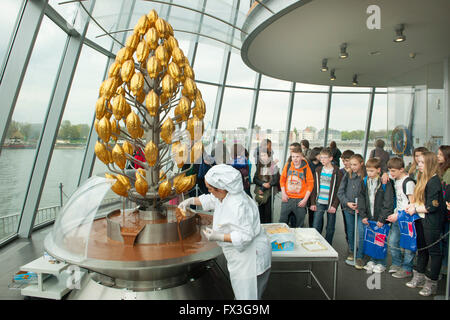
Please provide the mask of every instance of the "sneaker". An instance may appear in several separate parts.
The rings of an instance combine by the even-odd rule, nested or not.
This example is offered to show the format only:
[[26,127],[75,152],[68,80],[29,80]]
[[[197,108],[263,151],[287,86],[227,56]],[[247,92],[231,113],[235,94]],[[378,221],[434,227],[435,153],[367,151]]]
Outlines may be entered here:
[[354,266],[355,265],[355,261],[354,260],[350,260],[346,259],[345,262],[347,265]]
[[407,286],[411,288],[423,287],[425,283],[425,275],[421,273],[419,273],[415,270],[413,270],[413,276],[412,280],[406,283],[406,287]]
[[400,279],[407,278],[412,276],[412,272],[407,271],[403,269],[400,270],[392,274],[393,277],[396,278]]
[[359,258],[356,259],[355,268],[359,270],[360,270],[364,268],[364,263],[363,259]]
[[373,272],[378,273],[383,273],[386,269],[386,267],[381,264],[378,264],[373,267]]
[[395,273],[400,271],[401,270],[403,269],[399,266],[393,265],[390,266],[392,267],[390,267],[388,272],[391,273]]
[[430,279],[427,277],[425,277],[425,284],[423,285],[423,289],[419,291],[419,294],[423,296],[426,296],[435,295],[437,290],[437,281],[434,281]]
[[373,261],[369,261],[363,268],[369,272],[372,272],[374,267],[375,267],[375,263]]
[[353,252],[349,251],[348,256],[346,260],[353,261],[354,260],[354,256]]

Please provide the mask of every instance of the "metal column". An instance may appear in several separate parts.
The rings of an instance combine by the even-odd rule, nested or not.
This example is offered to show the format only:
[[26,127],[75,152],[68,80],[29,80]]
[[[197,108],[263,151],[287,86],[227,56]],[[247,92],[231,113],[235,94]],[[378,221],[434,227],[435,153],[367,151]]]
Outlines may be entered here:
[[[62,119],[73,78],[83,44],[83,40],[86,34],[89,21],[88,19],[85,23],[82,34],[69,36],[66,45],[63,56],[62,62],[58,71],[56,84],[51,97],[47,114],[44,120],[43,131],[37,146],[37,154],[31,172],[31,177],[27,188],[24,206],[22,210],[18,233],[20,237],[29,237],[31,234],[41,195],[44,187],[47,174],[54,148],[54,144],[56,139],[60,123]],[[90,2],[90,11],[92,11],[95,1]]]
[[369,107],[367,112],[366,127],[363,146],[363,151],[362,155],[365,160],[366,156],[366,155],[368,147],[368,142],[370,134],[371,122],[373,111],[374,102],[375,94],[375,87],[372,87],[371,92],[369,103]]
[[[0,98],[2,101],[2,108],[0,108],[0,146],[3,145],[6,135],[15,107],[33,49],[40,27],[48,0],[30,0],[26,2],[10,52],[3,74],[2,79],[8,79],[8,81],[2,81],[0,88]],[[0,147],[0,155],[2,149]]]
[[284,148],[282,165],[283,167],[287,160],[287,153],[289,145],[289,138],[291,125],[293,109],[295,94],[296,83],[292,82],[290,93],[289,103],[288,108],[286,123],[286,130],[284,144]]
[[332,86],[329,87],[328,97],[328,101],[326,113],[324,129],[324,147],[326,147],[328,142],[329,123],[330,117],[331,108],[332,96]]

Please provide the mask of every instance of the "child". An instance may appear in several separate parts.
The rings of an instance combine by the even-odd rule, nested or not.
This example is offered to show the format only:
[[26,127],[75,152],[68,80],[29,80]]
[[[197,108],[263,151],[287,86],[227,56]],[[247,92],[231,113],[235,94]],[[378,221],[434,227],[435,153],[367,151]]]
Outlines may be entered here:
[[414,156],[413,162],[408,171],[408,175],[415,181],[417,181],[418,170],[417,165],[418,157],[422,155],[424,152],[428,152],[428,149],[424,147],[418,147],[413,150],[413,158]]
[[353,260],[355,245],[354,241],[355,221],[355,211],[357,208],[356,200],[358,196],[361,187],[361,183],[365,175],[364,158],[359,154],[355,154],[350,157],[349,163],[350,167],[350,172],[346,172],[343,177],[338,192],[338,197],[340,202],[343,207],[343,211],[347,227],[349,252],[346,263],[350,265],[354,265],[358,269],[362,269],[364,265],[362,260],[363,254],[361,250],[358,250],[356,258],[356,264]]
[[[343,162],[344,167],[340,169],[342,176],[343,177],[346,173],[351,171],[350,164],[350,157],[354,155],[354,152],[351,150],[345,150],[342,154],[341,158]],[[342,202],[340,205],[344,224],[344,228],[347,244],[348,242],[348,233],[347,228],[346,217],[343,210],[343,207]],[[348,261],[353,261],[353,255],[348,256]]]
[[332,164],[333,157],[330,149],[326,148],[320,152],[320,162],[322,163],[322,167],[318,167],[314,173],[315,177],[314,178],[315,182],[311,197],[310,196],[311,202],[310,210],[315,211],[314,215],[313,226],[319,233],[322,233],[323,223],[323,217],[325,210],[327,213],[327,221],[326,234],[325,238],[330,245],[332,244],[333,237],[335,229],[336,213],[339,204],[339,200],[337,196],[337,191],[343,176],[342,173],[337,166]]
[[[384,185],[382,184],[381,177],[381,164],[379,158],[371,158],[366,163],[367,177],[361,186],[360,192],[358,198],[358,224],[362,224],[369,225],[368,220],[377,221],[377,225],[379,228],[383,227],[386,222],[387,217],[393,213],[394,191],[390,182]],[[364,267],[367,271],[379,273],[385,272],[387,256],[383,259],[375,259],[371,257],[369,262]],[[359,250],[363,251],[364,232],[359,234]],[[358,226],[359,230],[363,228]]]
[[[441,179],[443,194],[444,201],[446,201],[446,215],[447,217],[444,221],[442,233],[447,234],[449,230],[450,214],[450,205],[448,202],[450,198],[450,145],[441,145],[438,150],[437,154],[437,158],[439,166],[439,176]],[[442,268],[442,272],[445,276],[447,274],[448,264],[448,242],[449,237],[448,236],[443,239],[442,243],[443,257]]]
[[396,278],[406,278],[412,275],[413,260],[415,256],[415,252],[405,249],[400,250],[400,228],[397,219],[399,210],[405,210],[409,204],[414,202],[414,197],[413,197],[415,185],[414,181],[406,175],[404,161],[398,157],[394,157],[388,161],[387,166],[391,176],[395,181],[396,211],[394,214],[388,216],[387,221],[392,222],[389,237],[389,248],[392,259],[392,264],[389,270],[389,273],[393,273],[392,276]]
[[291,153],[291,160],[285,165],[280,178],[280,183],[282,194],[282,201],[280,217],[280,223],[288,223],[288,219],[290,211],[294,212],[296,219],[296,228],[304,226],[303,225],[306,212],[307,203],[314,186],[314,179],[310,168],[303,156],[302,152],[300,147],[294,147]]
[[[406,284],[409,288],[423,287],[419,294],[423,296],[435,295],[437,288],[437,283],[442,261],[442,255],[440,243],[438,241],[444,220],[444,205],[442,191],[442,186],[438,174],[437,156],[431,152],[425,152],[418,157],[417,166],[419,172],[417,178],[417,183],[414,192],[414,199],[415,203],[408,206],[406,212],[410,214],[418,213],[421,219],[415,221],[417,236],[417,245],[418,249],[416,266],[413,272],[413,279]],[[429,260],[431,260],[431,271],[426,277],[425,274]],[[428,247],[427,249],[421,249]]]
[[[320,162],[320,151],[324,148],[322,147],[316,147],[311,150],[309,157],[307,160],[314,177],[315,177],[315,172],[317,168],[323,166]],[[314,210],[313,212],[310,208],[311,204],[311,198],[310,196],[307,206],[308,210],[308,224],[309,228],[313,228]]]

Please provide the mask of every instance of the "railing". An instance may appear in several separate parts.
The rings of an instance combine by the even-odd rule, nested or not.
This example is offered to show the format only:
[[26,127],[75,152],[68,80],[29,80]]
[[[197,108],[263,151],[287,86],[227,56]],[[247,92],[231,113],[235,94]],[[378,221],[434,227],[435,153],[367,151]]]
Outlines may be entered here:
[[[5,238],[16,233],[18,229],[20,218],[20,212],[4,216],[0,216],[0,241]],[[38,209],[37,212],[34,225],[34,228],[41,226],[43,224],[51,222],[55,220],[58,215],[61,208],[60,204],[55,206],[52,206]],[[110,198],[108,199],[104,199],[102,206],[98,209],[105,209],[110,206],[121,202],[118,198]]]

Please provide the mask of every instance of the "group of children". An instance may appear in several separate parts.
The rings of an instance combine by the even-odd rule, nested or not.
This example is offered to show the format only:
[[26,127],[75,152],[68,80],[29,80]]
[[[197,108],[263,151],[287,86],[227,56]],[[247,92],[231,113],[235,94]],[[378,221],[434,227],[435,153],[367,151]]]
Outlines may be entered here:
[[[309,158],[303,156],[305,152],[297,142],[290,146],[290,156],[281,173],[280,182],[282,200],[280,218],[281,223],[290,223],[290,213],[295,216],[295,227],[302,227],[308,211],[310,225],[322,233],[325,213],[327,218],[325,239],[331,244],[334,236],[337,210],[340,205],[343,214],[348,250],[346,263],[358,269],[381,273],[387,269],[387,255],[381,257],[369,256],[364,248],[365,230],[373,225],[375,229],[387,229],[386,239],[392,261],[388,271],[393,277],[401,279],[408,278],[407,286],[413,288],[422,288],[419,293],[424,296],[435,294],[440,271],[448,250],[448,237],[443,237],[448,230],[449,217],[448,182],[444,177],[449,171],[449,163],[448,146],[441,146],[438,156],[422,147],[414,150],[414,159],[410,170],[406,171],[403,159],[399,157],[393,157],[384,164],[387,169],[382,172],[382,164],[379,158],[370,158],[365,162],[362,156],[350,150],[344,151],[341,156],[344,166],[341,170],[333,161],[333,152],[328,148],[324,148],[317,152],[310,152]],[[415,230],[417,251],[402,248],[400,244],[401,227],[398,220],[404,217],[414,222],[408,226]],[[426,273],[429,260],[431,265],[431,271]],[[355,228],[358,236],[355,240]]]

